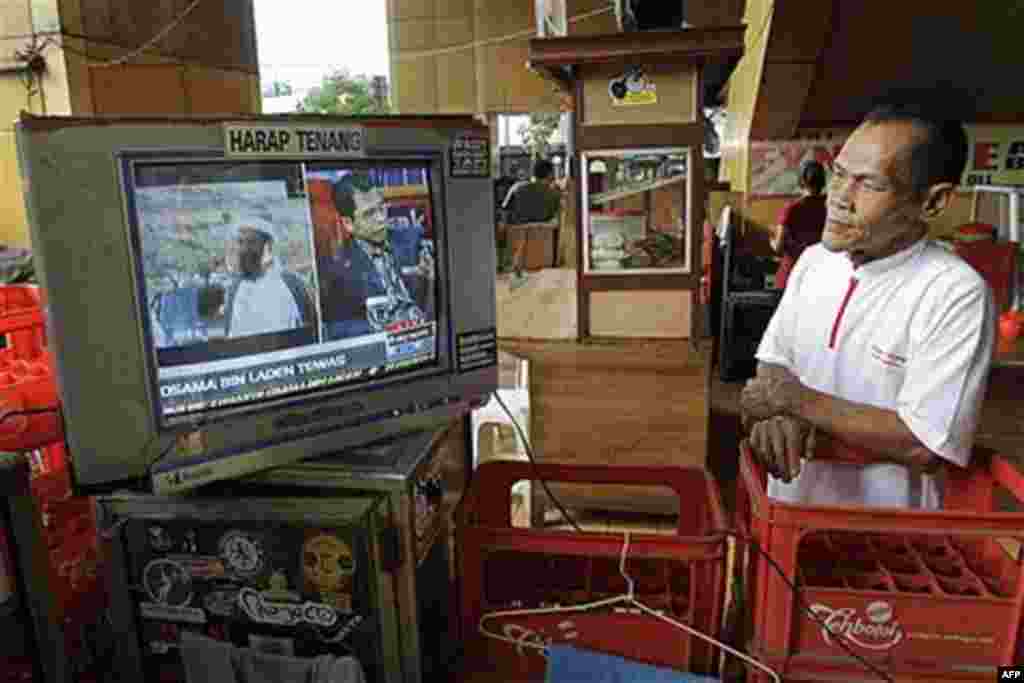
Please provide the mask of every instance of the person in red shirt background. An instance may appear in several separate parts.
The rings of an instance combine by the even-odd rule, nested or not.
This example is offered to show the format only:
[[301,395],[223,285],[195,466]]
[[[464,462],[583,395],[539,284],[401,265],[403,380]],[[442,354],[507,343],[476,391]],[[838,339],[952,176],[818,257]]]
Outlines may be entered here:
[[806,160],[800,167],[799,184],[802,196],[789,204],[782,210],[771,238],[771,245],[774,251],[782,256],[775,278],[775,288],[784,289],[790,272],[802,252],[808,247],[820,241],[826,218],[826,197],[823,193],[826,181],[825,168],[818,161]]

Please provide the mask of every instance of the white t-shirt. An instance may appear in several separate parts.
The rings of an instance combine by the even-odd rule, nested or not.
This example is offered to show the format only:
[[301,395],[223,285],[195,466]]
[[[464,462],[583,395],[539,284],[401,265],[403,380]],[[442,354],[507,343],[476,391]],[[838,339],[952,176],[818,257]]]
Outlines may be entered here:
[[[961,467],[968,464],[995,341],[995,310],[991,291],[982,278],[959,257],[924,239],[898,253],[855,269],[846,254],[829,252],[820,243],[807,249],[796,263],[781,301],[759,345],[758,360],[787,367],[809,388],[857,403],[895,410],[921,443],[944,459]],[[942,506],[934,477],[911,474],[906,467],[895,464],[863,465],[812,460],[804,462],[800,476],[789,484],[771,478],[768,495],[787,503],[877,506],[936,509]]]
[[272,268],[258,279],[244,279],[238,284],[232,310],[232,318],[230,322],[230,337],[238,337],[282,331],[298,328],[302,323],[300,310],[291,291],[285,283],[278,269]]

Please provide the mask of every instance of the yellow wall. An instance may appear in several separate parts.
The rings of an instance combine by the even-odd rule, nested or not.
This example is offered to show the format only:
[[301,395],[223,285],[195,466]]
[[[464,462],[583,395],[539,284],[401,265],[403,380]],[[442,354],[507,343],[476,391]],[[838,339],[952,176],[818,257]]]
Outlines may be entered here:
[[[36,113],[66,113],[67,94],[62,71],[59,64],[50,69],[50,63],[57,50],[50,48],[44,52],[49,67],[31,85],[38,92],[30,94],[23,75],[9,72],[0,74],[0,182],[0,245],[29,246],[28,234],[15,146],[13,123],[21,111]],[[24,51],[31,42],[26,36],[55,26],[55,0],[11,0],[0,5],[0,67],[9,68],[17,66],[13,58],[15,51]]]
[[[251,1],[202,3],[147,56],[133,59],[130,64],[112,67],[100,64],[125,55],[130,49],[142,44],[179,15],[184,6],[175,0],[0,0],[0,36],[30,36],[34,31],[54,43],[43,52],[47,68],[36,85],[38,92],[30,97],[22,80],[16,74],[0,74],[0,172],[0,244],[30,247],[12,124],[22,110],[40,114],[108,115],[159,114],[249,114],[260,110],[259,78]],[[0,55],[10,55],[29,44],[29,37],[0,38]]]
[[[388,0],[387,11],[391,65],[392,104],[402,113],[523,113],[559,110],[559,99],[552,91],[552,86],[527,68],[530,38],[535,37],[536,25],[533,0]],[[606,13],[569,25],[570,35],[600,34],[616,30],[613,12]],[[606,0],[567,0],[567,16],[576,16],[609,6]],[[499,39],[519,32],[530,32],[518,38],[465,48],[474,43]]]
[[770,0],[747,0],[743,22],[746,26],[744,54],[730,78],[728,86],[728,118],[722,142],[722,162],[720,168],[720,180],[729,182],[733,191],[746,192],[749,186],[749,150],[751,126],[762,80],[772,10],[774,3]]

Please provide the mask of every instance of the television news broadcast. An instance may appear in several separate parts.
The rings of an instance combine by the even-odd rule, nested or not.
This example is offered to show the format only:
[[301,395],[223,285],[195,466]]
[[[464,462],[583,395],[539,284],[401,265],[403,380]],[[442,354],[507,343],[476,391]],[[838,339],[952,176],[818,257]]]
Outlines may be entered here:
[[438,359],[436,250],[428,164],[412,162],[284,162],[246,163],[161,161],[134,165],[129,205],[137,235],[143,299],[147,305],[148,340],[153,352],[161,424],[211,410],[239,407],[314,390],[362,384],[435,365]]

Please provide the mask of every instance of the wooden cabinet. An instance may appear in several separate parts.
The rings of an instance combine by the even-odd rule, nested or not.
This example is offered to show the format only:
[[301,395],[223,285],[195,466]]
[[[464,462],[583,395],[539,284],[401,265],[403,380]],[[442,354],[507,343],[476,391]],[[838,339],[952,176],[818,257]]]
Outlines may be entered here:
[[[567,342],[536,343],[502,342],[502,350],[530,361],[530,434],[538,462],[609,465],[667,465],[702,466],[705,462],[707,407],[705,378],[708,350],[694,348],[686,341],[622,341],[586,344]],[[567,506],[666,514],[675,513],[675,499],[668,489],[613,486],[589,486],[584,488],[552,485],[554,492]],[[545,507],[542,487],[533,487],[533,510]]]

